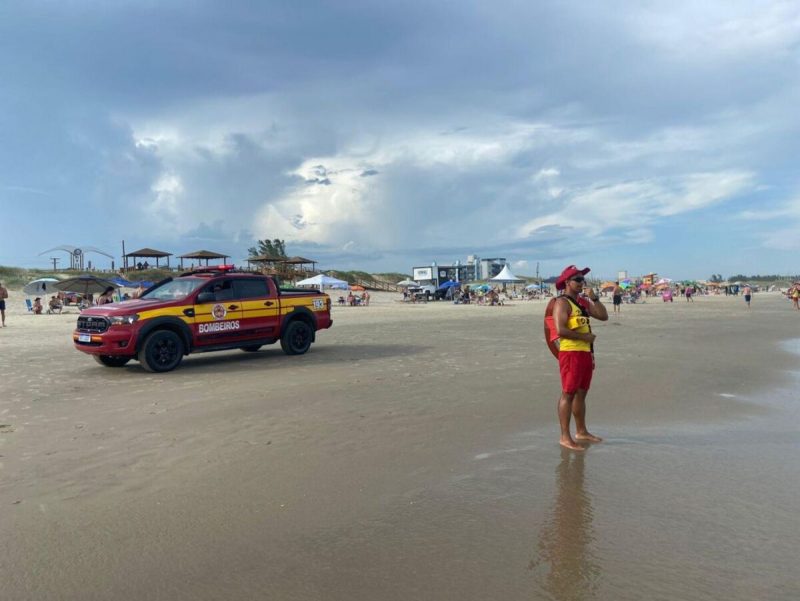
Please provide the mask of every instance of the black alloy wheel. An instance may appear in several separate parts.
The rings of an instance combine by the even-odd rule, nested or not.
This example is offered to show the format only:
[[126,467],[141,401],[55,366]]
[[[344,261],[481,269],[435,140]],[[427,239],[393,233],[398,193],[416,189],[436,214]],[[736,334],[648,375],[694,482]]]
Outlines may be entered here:
[[184,353],[184,345],[179,335],[169,330],[157,330],[149,335],[145,340],[138,354],[139,361],[147,371],[159,373],[173,370],[180,364]]
[[104,355],[94,355],[94,359],[100,364],[107,367],[114,367],[116,368],[125,366],[131,359],[131,357],[118,356]]
[[286,355],[298,355],[306,353],[310,348],[313,336],[313,332],[310,325],[304,321],[296,320],[290,323],[287,327],[281,338],[281,346]]

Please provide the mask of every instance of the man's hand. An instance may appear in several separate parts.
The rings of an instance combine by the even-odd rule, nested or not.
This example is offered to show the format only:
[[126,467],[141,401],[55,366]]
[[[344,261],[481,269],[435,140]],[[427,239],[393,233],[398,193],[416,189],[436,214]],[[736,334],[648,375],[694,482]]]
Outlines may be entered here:
[[592,343],[596,340],[596,335],[592,333],[586,333],[588,334],[584,334],[584,340],[587,342]]
[[591,301],[595,302],[599,300],[598,296],[591,287],[589,287],[584,289],[584,292]]

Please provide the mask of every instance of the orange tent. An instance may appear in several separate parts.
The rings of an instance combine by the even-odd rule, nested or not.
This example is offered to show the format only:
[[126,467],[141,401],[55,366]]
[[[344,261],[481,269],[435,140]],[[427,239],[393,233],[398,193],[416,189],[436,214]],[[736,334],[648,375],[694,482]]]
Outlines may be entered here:
[[352,291],[364,291],[366,290],[363,286],[357,285],[350,285],[349,288]]

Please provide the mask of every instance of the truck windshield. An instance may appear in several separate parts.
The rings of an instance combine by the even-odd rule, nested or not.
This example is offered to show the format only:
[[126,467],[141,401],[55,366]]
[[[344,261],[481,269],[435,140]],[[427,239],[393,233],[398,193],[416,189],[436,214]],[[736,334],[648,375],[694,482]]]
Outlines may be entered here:
[[142,299],[157,300],[178,300],[186,297],[209,280],[202,278],[179,278],[181,279],[172,280],[163,284],[141,296]]

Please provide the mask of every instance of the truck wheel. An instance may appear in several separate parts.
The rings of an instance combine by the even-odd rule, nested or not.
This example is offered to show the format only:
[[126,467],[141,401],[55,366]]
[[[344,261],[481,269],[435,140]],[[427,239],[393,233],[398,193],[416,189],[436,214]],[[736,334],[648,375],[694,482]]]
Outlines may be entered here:
[[281,346],[286,355],[298,355],[306,353],[309,349],[311,344],[313,333],[312,329],[305,321],[295,320],[288,325],[281,338]]
[[251,346],[245,346],[240,349],[246,352],[255,352],[259,351],[262,345],[249,345]]
[[175,369],[181,362],[184,352],[184,346],[180,336],[169,330],[157,330],[149,335],[145,340],[139,352],[138,357],[140,363],[147,371],[159,373]]
[[122,367],[126,365],[131,359],[131,357],[118,356],[102,355],[94,355],[94,359],[100,364],[107,367]]

